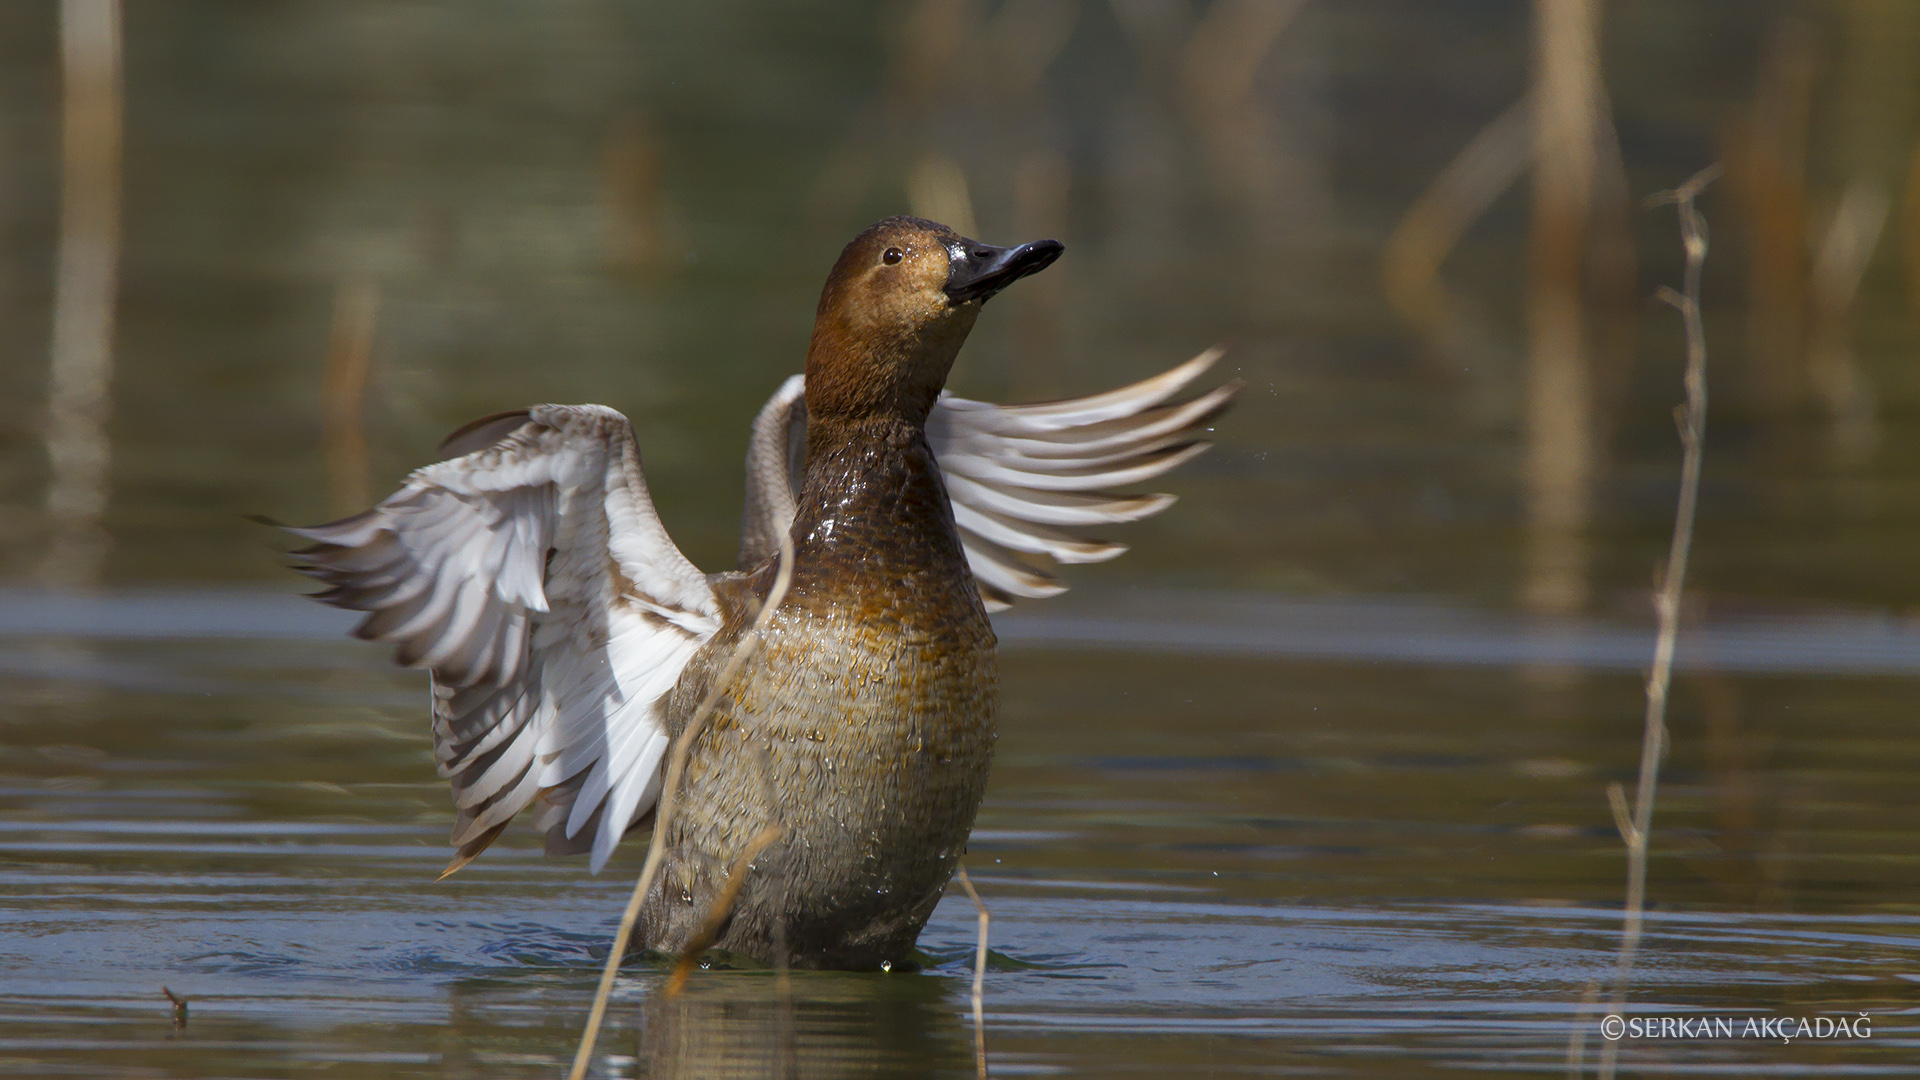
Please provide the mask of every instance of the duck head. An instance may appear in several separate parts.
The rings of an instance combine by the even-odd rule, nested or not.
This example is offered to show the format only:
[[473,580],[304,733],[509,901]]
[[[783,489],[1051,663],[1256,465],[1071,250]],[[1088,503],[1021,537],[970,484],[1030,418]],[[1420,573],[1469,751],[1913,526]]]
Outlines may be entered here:
[[1007,249],[964,238],[946,226],[917,218],[895,216],[870,227],[846,246],[830,274],[821,296],[806,365],[806,403],[810,423],[894,418],[922,424],[942,388],[955,357],[986,300],[1017,279],[1046,268],[1065,250],[1058,240],[1038,240]]

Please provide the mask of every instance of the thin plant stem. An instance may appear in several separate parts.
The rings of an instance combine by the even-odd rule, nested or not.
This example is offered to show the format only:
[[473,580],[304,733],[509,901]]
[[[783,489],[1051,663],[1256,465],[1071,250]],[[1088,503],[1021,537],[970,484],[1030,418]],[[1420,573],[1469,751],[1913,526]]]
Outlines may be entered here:
[[980,1080],[985,1080],[987,1073],[984,1036],[983,1001],[983,985],[988,952],[990,914],[970,879],[963,864],[956,867],[956,878],[976,908],[978,925],[978,936],[974,974],[971,989],[971,1005],[974,1024],[977,1071]]
[[737,672],[762,643],[764,629],[787,593],[792,578],[794,551],[790,533],[780,532],[780,562],[777,576],[749,631],[736,644],[728,660],[672,746],[656,810],[654,827],[645,862],[616,932],[568,1079],[584,1080],[617,974],[638,918],[639,911],[663,861],[665,840],[692,743],[704,731],[707,721]]
[[[1615,966],[1611,1008],[1617,1011],[1623,1004],[1643,932],[1649,836],[1661,761],[1667,742],[1665,716],[1677,637],[1682,593],[1697,509],[1708,399],[1706,376],[1707,354],[1700,305],[1700,281],[1708,244],[1707,226],[1694,203],[1699,194],[1721,171],[1716,164],[1696,174],[1677,189],[1654,196],[1653,205],[1676,204],[1686,261],[1681,291],[1662,286],[1658,297],[1680,311],[1688,344],[1684,380],[1686,404],[1676,411],[1683,449],[1681,485],[1667,564],[1655,598],[1658,633],[1653,664],[1646,683],[1647,703],[1639,767],[1631,820],[1620,823],[1629,858],[1623,930]],[[1617,1061],[1619,1042],[1609,1040],[1602,1052],[1599,1076],[1611,1080]],[[1624,798],[1614,795],[1616,821]]]
[[773,824],[764,829],[747,843],[733,865],[729,878],[714,900],[694,937],[682,951],[663,990],[663,995],[669,998],[678,996],[702,954],[712,947],[722,926],[731,914],[754,860],[783,835],[784,829]]
[[1576,1012],[1566,1057],[1566,1077],[1570,1080],[1579,1080],[1583,1072],[1583,1064],[1587,1034],[1586,1021],[1592,1013],[1601,993],[1601,983],[1589,982],[1583,991],[1581,1000]]

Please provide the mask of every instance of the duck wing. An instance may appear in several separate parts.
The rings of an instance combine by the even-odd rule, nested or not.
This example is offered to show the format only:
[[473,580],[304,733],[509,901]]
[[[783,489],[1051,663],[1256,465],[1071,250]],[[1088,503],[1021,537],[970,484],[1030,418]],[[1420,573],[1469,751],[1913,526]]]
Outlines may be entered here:
[[[1106,561],[1126,551],[1124,544],[1080,537],[1061,529],[1135,521],[1162,511],[1176,500],[1171,494],[1124,495],[1117,490],[1163,475],[1211,446],[1197,435],[1228,408],[1245,383],[1235,379],[1187,401],[1169,401],[1211,368],[1225,351],[1217,346],[1172,369],[1138,383],[1096,395],[1048,403],[1003,406],[941,394],[925,428],[943,476],[963,546],[987,609],[1001,610],[1019,599],[1057,595],[1068,586],[1024,556],[1043,556],[1058,564]],[[785,382],[756,418],[748,454],[747,504],[743,519],[740,567],[751,567],[776,551],[778,534],[792,525],[805,449],[804,377],[794,376]]]
[[779,535],[790,530],[797,511],[797,497],[802,485],[805,458],[807,416],[804,395],[804,375],[794,375],[785,380],[757,415],[750,432],[745,493],[737,568],[746,571],[779,552]]
[[600,869],[630,824],[648,812],[657,798],[667,740],[661,708],[688,660],[719,628],[722,613],[708,580],[672,543],[651,502],[629,420],[605,406],[542,406],[474,421],[441,445],[450,458],[415,471],[400,490],[369,511],[331,524],[287,530],[314,545],[296,553],[297,568],[331,587],[315,597],[338,607],[368,612],[355,636],[397,643],[396,661],[432,672],[434,750],[440,774],[450,780],[458,813],[452,841],[461,850],[449,873],[485,849],[515,815],[538,799],[550,849],[569,850],[591,838],[592,869]]

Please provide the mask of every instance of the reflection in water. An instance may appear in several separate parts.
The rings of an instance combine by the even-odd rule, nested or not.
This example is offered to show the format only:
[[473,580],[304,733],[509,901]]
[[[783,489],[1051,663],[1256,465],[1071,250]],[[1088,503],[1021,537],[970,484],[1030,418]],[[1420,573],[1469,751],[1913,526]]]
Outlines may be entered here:
[[[1580,988],[1609,971],[1618,931],[1619,845],[1596,789],[1632,765],[1609,725],[1640,697],[1637,670],[1597,667],[1565,717],[1529,718],[1507,664],[1462,666],[1200,651],[1199,628],[1242,630],[1230,601],[1155,626],[1127,606],[1079,624],[1185,637],[1187,651],[1010,648],[1003,657],[1002,751],[967,861],[995,922],[985,983],[987,1049],[994,1074],[1183,1075],[1197,1061],[1230,1075],[1422,1076],[1432,1070],[1558,1070]],[[569,1058],[639,853],[594,878],[574,861],[542,858],[538,835],[508,834],[489,863],[437,882],[451,809],[433,771],[416,674],[391,670],[383,651],[331,637],[268,639],[231,596],[198,610],[176,598],[121,607],[127,625],[150,603],[150,637],[95,640],[90,664],[0,669],[9,732],[0,760],[0,1074],[118,1077],[292,1076],[552,1078]],[[1901,900],[1920,886],[1906,855],[1920,816],[1908,793],[1918,752],[1908,730],[1913,663],[1902,678],[1733,673],[1678,683],[1669,784],[1651,855],[1657,897],[1632,1007],[1647,1013],[1874,1012],[1876,1041],[1847,1048],[1710,1044],[1625,1048],[1630,1067],[1905,1068],[1897,1008],[1920,965],[1920,928]],[[774,971],[697,970],[677,1002],[657,997],[663,966],[634,960],[618,985],[600,1056],[607,1076],[777,1075],[787,1046],[799,1076],[975,1076],[968,999],[977,930],[974,908],[956,888],[940,903],[922,940],[926,970],[885,974],[793,973],[790,1040]],[[1350,647],[1400,620],[1422,649],[1476,633],[1457,615],[1405,607],[1370,616],[1334,606],[1261,644]],[[0,595],[12,659],[28,659],[42,638],[20,631],[34,606]],[[32,616],[71,634],[82,627],[71,598]],[[1704,737],[1694,716],[1704,685],[1728,694]],[[175,1033],[162,985],[193,1001],[189,1027]],[[221,616],[240,637],[187,638]],[[36,693],[79,685],[87,697]]]
[[954,996],[956,984],[953,978],[906,973],[874,976],[794,972],[792,996],[783,1000],[772,972],[710,972],[697,974],[675,999],[651,993],[640,1007],[637,1037],[644,1076],[677,1079],[786,1077],[833,1079],[974,1075],[971,1039]]

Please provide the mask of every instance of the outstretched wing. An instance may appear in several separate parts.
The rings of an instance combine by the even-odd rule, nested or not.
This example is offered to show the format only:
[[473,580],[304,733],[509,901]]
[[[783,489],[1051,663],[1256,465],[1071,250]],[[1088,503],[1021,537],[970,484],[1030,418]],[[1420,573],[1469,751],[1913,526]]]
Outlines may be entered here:
[[785,380],[755,418],[750,436],[738,568],[746,571],[779,551],[779,535],[792,529],[805,455],[806,409],[804,398],[804,376],[794,375]]
[[[947,488],[959,533],[979,590],[989,610],[1001,610],[1018,599],[1057,595],[1068,586],[1024,556],[1043,556],[1055,563],[1088,563],[1112,559],[1127,550],[1122,544],[1079,537],[1061,529],[1133,521],[1158,513],[1176,500],[1168,494],[1130,495],[1115,491],[1166,473],[1209,447],[1197,434],[1228,408],[1244,384],[1237,379],[1184,402],[1168,402],[1208,370],[1225,351],[1218,346],[1158,376],[1105,393],[1046,404],[1002,406],[941,394],[927,422],[927,434]],[[748,498],[743,520],[740,566],[752,566],[775,551],[774,538],[791,525],[804,446],[804,379],[796,375],[783,384],[756,419],[748,456]]]
[[625,831],[657,798],[667,739],[659,710],[689,658],[718,628],[721,612],[707,579],[671,542],[650,501],[629,421],[608,407],[548,405],[475,421],[441,447],[455,457],[415,471],[399,491],[368,512],[332,524],[288,530],[315,545],[295,554],[300,569],[332,587],[317,597],[335,606],[370,612],[355,631],[358,637],[396,642],[398,663],[432,672],[435,758],[452,785],[458,815],[452,841],[461,849],[449,873],[482,851],[515,815],[541,797],[550,847],[566,851],[590,837],[593,870],[600,869]]

